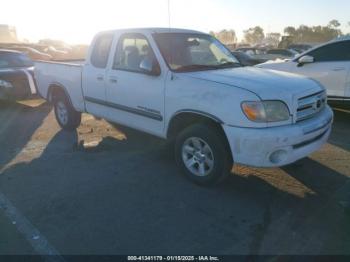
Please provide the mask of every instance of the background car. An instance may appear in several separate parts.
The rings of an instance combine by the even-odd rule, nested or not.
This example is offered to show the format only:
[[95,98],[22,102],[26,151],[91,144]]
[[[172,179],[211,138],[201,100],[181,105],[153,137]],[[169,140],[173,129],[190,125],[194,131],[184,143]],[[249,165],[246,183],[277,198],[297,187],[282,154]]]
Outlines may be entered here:
[[302,53],[312,48],[312,45],[306,44],[292,44],[288,46],[288,49],[291,49],[297,51],[298,53]]
[[280,59],[285,59],[292,58],[299,54],[298,52],[290,49],[270,49],[266,51],[266,54],[271,56],[271,60]]
[[302,54],[291,60],[272,63],[265,63],[257,66],[259,67],[295,73],[310,77],[316,80],[326,87],[329,100],[344,101],[350,102],[350,37],[348,38],[335,40],[314,48]]
[[33,60],[51,60],[52,58],[52,56],[48,54],[41,52],[33,48],[24,46],[15,46],[10,48],[12,50],[16,50],[22,52],[26,54]]
[[60,50],[59,50],[52,46],[49,46],[43,50],[44,52],[49,54],[52,58],[52,60],[63,60],[71,58],[69,56],[69,55],[68,51]]
[[299,53],[294,50],[284,49],[275,49],[261,48],[249,47],[245,47],[243,48],[239,48],[234,51],[243,52],[248,55],[257,60],[262,61],[261,63],[271,60],[284,59],[289,59],[294,57],[299,54]]
[[266,59],[259,58],[255,58],[243,52],[238,51],[235,51],[231,52],[236,58],[240,63],[243,66],[253,66],[258,64],[263,63],[267,61]]
[[0,49],[0,99],[24,99],[36,94],[36,89],[34,77],[34,65],[31,59],[26,55],[20,52],[11,50]]
[[253,57],[253,56],[265,54],[265,52],[266,50],[253,47],[240,47],[242,48],[238,48],[233,51],[235,51],[242,52],[247,54]]

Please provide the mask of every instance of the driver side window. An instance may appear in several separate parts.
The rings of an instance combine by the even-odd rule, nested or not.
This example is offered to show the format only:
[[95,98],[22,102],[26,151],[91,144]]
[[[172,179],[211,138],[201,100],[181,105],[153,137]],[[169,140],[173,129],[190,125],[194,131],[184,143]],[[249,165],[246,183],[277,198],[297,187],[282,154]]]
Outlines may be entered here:
[[120,70],[143,73],[143,71],[140,67],[141,62],[146,59],[153,60],[151,61],[156,61],[156,59],[152,49],[147,39],[143,35],[139,34],[128,34],[121,37],[118,43],[113,65],[113,69]]

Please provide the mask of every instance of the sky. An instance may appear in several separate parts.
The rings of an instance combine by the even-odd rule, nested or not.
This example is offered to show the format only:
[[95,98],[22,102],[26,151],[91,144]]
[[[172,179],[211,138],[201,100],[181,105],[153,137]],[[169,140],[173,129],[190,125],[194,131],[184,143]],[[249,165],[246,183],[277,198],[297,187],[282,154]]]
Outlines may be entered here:
[[240,40],[243,36],[243,30],[258,25],[264,28],[265,32],[282,32],[286,26],[297,26],[301,24],[312,25],[327,25],[330,20],[335,19],[339,20],[342,25],[341,29],[346,33],[350,32],[350,12],[350,0],[344,0],[217,0],[87,0],[83,1],[73,0],[10,0],[4,0],[1,4],[0,24],[8,24],[16,27],[19,38],[34,41],[45,38],[60,39],[72,44],[80,44],[89,43],[95,33],[102,30],[136,27],[169,27],[169,9],[170,11],[170,27],[194,29],[205,32],[216,31],[223,29],[234,29]]

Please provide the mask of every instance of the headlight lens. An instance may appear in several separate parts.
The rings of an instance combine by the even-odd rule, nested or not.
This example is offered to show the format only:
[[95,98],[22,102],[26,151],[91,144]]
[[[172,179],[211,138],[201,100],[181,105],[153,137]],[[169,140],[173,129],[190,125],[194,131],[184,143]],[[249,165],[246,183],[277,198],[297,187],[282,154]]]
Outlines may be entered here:
[[289,119],[290,115],[289,111],[286,105],[281,101],[252,101],[248,102],[242,102],[242,109],[247,118],[255,122],[272,122],[285,121]]
[[13,87],[12,84],[4,80],[1,80],[0,78],[0,87],[7,88],[12,88]]

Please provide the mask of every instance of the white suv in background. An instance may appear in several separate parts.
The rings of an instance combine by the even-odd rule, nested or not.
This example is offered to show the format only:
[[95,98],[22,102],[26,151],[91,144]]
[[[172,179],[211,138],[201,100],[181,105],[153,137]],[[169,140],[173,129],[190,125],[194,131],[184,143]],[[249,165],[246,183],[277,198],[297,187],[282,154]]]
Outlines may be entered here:
[[345,101],[350,102],[350,37],[345,38],[340,38],[314,48],[298,56],[294,59],[286,61],[270,62],[258,65],[258,67],[265,68],[294,73],[310,77],[324,85],[327,90],[328,99],[330,100]]

